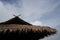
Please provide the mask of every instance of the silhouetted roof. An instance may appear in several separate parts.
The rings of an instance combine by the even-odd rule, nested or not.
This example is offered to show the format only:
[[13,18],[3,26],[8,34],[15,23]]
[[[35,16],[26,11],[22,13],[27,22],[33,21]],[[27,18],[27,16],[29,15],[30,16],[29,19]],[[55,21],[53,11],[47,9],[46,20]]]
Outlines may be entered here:
[[15,16],[15,17],[7,21],[0,23],[1,24],[18,24],[27,25],[31,25],[31,24],[23,20],[17,16]]
[[13,29],[11,30],[15,29],[13,30],[19,29],[19,30],[23,29],[24,31],[29,29],[32,30],[30,29],[37,31],[35,30],[44,31],[45,30],[49,32],[51,31],[52,32],[51,30],[53,30],[53,32],[55,32],[57,31],[53,29],[53,28],[41,26],[35,26],[23,20],[17,16],[15,16],[15,17],[5,22],[0,23],[0,29]]
[[[40,38],[42,38],[49,35],[54,34],[56,33],[56,29],[45,26],[36,26],[31,24],[27,22],[18,17],[18,16],[15,17],[5,22],[0,23],[0,31],[3,31],[3,30],[5,31],[9,29],[10,31],[14,31],[17,30],[17,29],[21,31],[23,30],[23,32],[27,32],[28,33],[29,31],[34,31],[32,32],[33,33],[35,32],[37,36],[40,36]],[[38,34],[40,34],[38,35]],[[41,36],[41,35],[43,35]],[[42,37],[42,36],[44,36]],[[24,33],[23,33],[24,34]]]

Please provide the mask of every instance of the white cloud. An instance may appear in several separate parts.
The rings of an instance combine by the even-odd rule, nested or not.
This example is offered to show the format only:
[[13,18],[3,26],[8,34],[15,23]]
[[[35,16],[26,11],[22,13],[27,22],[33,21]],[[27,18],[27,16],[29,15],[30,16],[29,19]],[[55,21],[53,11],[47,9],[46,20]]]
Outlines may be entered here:
[[41,19],[39,18],[43,16],[42,15],[52,11],[55,9],[58,4],[59,3],[51,4],[50,1],[44,0],[22,0],[23,4],[22,5],[22,13],[24,17],[22,17],[28,21],[31,19],[30,23],[31,21],[35,21],[39,19]]
[[[46,12],[50,12],[54,10],[56,6],[59,5],[59,2],[58,3],[56,3],[53,5],[49,3],[50,2],[45,0],[45,1],[44,0],[38,0],[37,2],[36,0],[22,0],[21,3],[20,3],[20,1],[18,1],[18,4],[23,4],[21,5],[21,8],[17,7],[15,5],[7,4],[5,5],[3,4],[3,2],[0,1],[0,18],[1,19],[0,22],[2,22],[2,21],[6,21],[7,19],[9,19],[13,17],[13,14],[19,15],[19,14],[22,14],[22,17],[23,19],[28,22],[31,23],[32,21],[33,23],[36,22],[36,20],[40,20],[40,17],[42,17],[43,16],[43,14],[46,14]],[[40,22],[40,21],[37,21],[37,23],[38,25],[43,25],[42,23],[42,21]],[[50,23],[52,26],[54,23]],[[48,23],[46,23],[47,25],[50,25]],[[3,17],[1,18],[1,17]],[[8,16],[8,17],[7,16]],[[47,21],[46,21],[47,22]],[[45,25],[45,24],[44,25]]]
[[54,27],[53,26],[44,24],[42,21],[35,21],[31,22],[32,25],[41,26],[47,26],[52,28],[56,28]]
[[[17,5],[15,7],[15,4],[12,5],[7,3],[6,5],[2,4],[4,3],[0,1],[0,5],[1,3],[0,8],[0,13],[2,16],[3,17],[5,18],[6,17],[9,15],[9,17],[12,17],[13,14],[18,14],[16,15],[21,14],[22,14],[22,18],[27,21],[29,22],[38,20],[39,19],[41,18],[39,17],[43,17],[41,16],[47,12],[49,12],[53,10],[56,6],[56,4],[52,5],[49,3],[49,1],[44,0],[46,1],[42,0],[36,0],[38,1],[34,0],[22,0],[23,1],[20,0],[19,0]],[[22,7],[16,7],[19,3],[21,6]],[[21,1],[21,3],[19,2]],[[2,20],[4,20],[3,18]],[[13,0],[11,0],[11,1],[12,1]],[[3,15],[3,14],[4,14],[5,15]],[[6,14],[7,14],[7,15],[6,16]],[[31,19],[31,20],[30,21],[30,19]]]
[[7,21],[5,20],[9,19],[13,17],[13,13],[14,14],[18,15],[20,12],[20,8],[15,7],[14,5],[8,4],[4,5],[4,3],[0,1],[0,22]]
[[30,23],[33,25],[42,26],[43,26],[43,25],[41,21],[35,21]]
[[50,1],[42,0],[36,0],[38,1],[34,0],[22,0],[23,2],[23,8],[24,10],[22,11],[26,12],[26,14],[30,13],[31,14],[36,13],[39,14],[37,13],[41,14],[52,11],[56,6],[56,4],[52,4],[48,3]]

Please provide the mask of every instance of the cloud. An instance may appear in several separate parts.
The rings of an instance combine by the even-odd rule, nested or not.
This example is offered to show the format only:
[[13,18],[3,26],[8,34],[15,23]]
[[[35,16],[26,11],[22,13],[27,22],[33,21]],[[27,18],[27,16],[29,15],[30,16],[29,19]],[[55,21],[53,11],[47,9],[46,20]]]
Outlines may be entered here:
[[[47,25],[47,26],[55,26],[56,23],[58,25],[58,23],[60,19],[59,18],[60,18],[60,15],[59,14],[60,14],[60,11],[59,10],[60,10],[59,8],[60,8],[58,5],[60,5],[60,0],[9,0],[9,1],[8,0],[0,0],[0,22],[2,22],[7,20],[13,17],[13,14],[18,15],[21,14],[22,16],[21,17],[22,17],[22,19],[23,19],[28,22],[34,24],[34,25]],[[59,36],[55,36],[56,37],[56,40],[58,40],[59,39]],[[54,40],[54,37],[53,37],[53,40]],[[49,39],[52,40],[52,38]],[[59,14],[56,13],[59,13]],[[57,20],[57,21],[54,20]],[[57,34],[60,35],[60,34]],[[59,24],[60,25],[60,23]],[[58,39],[57,38],[58,37]],[[47,40],[47,38],[46,39]],[[59,10],[58,10],[59,9]],[[55,11],[54,11],[55,10]],[[57,16],[56,16],[57,15]],[[59,16],[58,15],[59,15]],[[54,16],[54,17],[53,17]],[[57,21],[58,21],[58,22]],[[59,28],[59,27],[58,28]],[[45,39],[44,40],[45,40]]]
[[40,20],[46,24],[49,25],[55,26],[60,24],[59,21],[60,23],[59,19],[60,21],[60,10],[59,12],[60,8],[60,5],[56,5],[58,6],[55,8],[56,9],[51,12],[49,12],[47,13],[42,15],[42,17],[38,20]]
[[42,22],[38,21],[35,21],[30,24],[38,26],[43,26]]
[[[6,11],[8,12],[3,12],[5,13],[1,12],[1,13],[5,14],[4,13],[10,15],[15,14],[21,14],[22,16],[21,17],[25,20],[29,22],[39,20],[42,16],[42,15],[47,13],[48,12],[52,12],[50,11],[54,10],[57,5],[57,3],[53,4],[50,4],[50,2],[54,3],[55,2],[44,0],[36,0],[38,1],[34,0],[1,0],[0,2],[1,2],[3,6],[1,7],[5,7],[1,10],[4,11],[8,10]],[[11,3],[12,1],[12,5]],[[17,1],[17,2],[16,3],[16,1]],[[5,6],[5,4],[6,4],[6,5]],[[0,6],[1,6],[1,5],[0,4]],[[17,8],[17,6],[18,6],[18,7]],[[20,6],[22,7],[19,7]],[[9,13],[10,14],[8,14],[8,13]]]
[[20,0],[0,0],[4,5],[11,4],[9,5],[13,5],[17,7],[21,7],[21,5],[22,1]]
[[[53,3],[52,0],[51,1],[43,0],[36,0],[38,1],[34,0],[22,0],[23,3],[22,8],[22,15],[24,16],[23,19],[27,19],[26,20],[30,22],[33,21],[39,20],[43,15],[44,14],[46,14],[52,11],[56,8],[59,3],[58,1],[58,3],[54,3],[54,0]],[[52,2],[53,4],[51,4]],[[50,2],[51,2],[51,3],[50,4]],[[29,21],[29,20],[30,20],[31,21]]]
[[13,14],[17,14],[16,15],[20,13],[20,9],[14,6],[15,5],[9,5],[11,4],[4,5],[4,3],[0,1],[0,20],[1,18],[0,22],[2,22],[8,20],[8,19],[13,17]]

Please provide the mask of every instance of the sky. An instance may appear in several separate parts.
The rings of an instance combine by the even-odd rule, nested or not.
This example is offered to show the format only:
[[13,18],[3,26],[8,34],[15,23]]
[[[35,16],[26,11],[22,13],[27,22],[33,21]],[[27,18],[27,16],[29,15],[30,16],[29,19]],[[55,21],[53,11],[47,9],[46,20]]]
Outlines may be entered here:
[[56,28],[58,30],[57,34],[49,37],[47,37],[43,39],[40,40],[59,40],[60,38],[59,39],[60,35],[60,30],[59,32],[60,28],[59,30],[60,26],[59,28],[60,24],[60,0],[0,0],[0,22],[3,22],[10,19],[14,17],[13,15],[22,15],[19,17],[26,21],[34,25],[48,26],[53,27],[51,28]]

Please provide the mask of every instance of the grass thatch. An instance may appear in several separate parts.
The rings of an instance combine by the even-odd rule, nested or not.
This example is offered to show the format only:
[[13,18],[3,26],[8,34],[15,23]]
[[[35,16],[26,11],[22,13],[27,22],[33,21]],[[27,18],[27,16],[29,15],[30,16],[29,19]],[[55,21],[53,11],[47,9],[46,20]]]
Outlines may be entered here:
[[[15,25],[15,24],[10,24],[10,25],[0,25],[0,36],[1,36],[1,34],[4,34],[2,35],[3,37],[1,38],[6,37],[5,40],[6,38],[12,38],[11,40],[14,38],[14,40],[16,39],[15,37],[17,36],[17,38],[19,38],[20,40],[37,40],[38,39],[44,38],[45,36],[51,35],[56,33],[56,29],[53,28],[50,28],[50,27],[43,27],[43,26],[33,26],[33,25]],[[15,34],[15,33],[18,33],[18,34]],[[3,35],[5,35],[5,36],[3,36]],[[8,35],[8,37],[6,37]],[[8,34],[6,35],[6,34]],[[12,34],[11,34],[12,33]],[[11,35],[11,36],[10,36]]]

